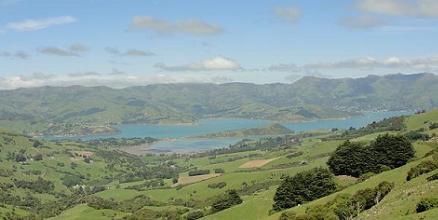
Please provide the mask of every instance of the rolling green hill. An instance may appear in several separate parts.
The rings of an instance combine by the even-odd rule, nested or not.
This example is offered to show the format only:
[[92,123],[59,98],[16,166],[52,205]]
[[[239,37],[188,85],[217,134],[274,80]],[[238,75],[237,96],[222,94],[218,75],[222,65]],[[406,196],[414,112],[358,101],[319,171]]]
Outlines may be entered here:
[[[438,212],[436,208],[422,213],[416,213],[415,209],[421,199],[438,196],[437,180],[426,180],[433,175],[437,174],[437,170],[421,175],[407,182],[406,178],[408,171],[422,162],[435,159],[434,152],[438,151],[438,142],[433,138],[427,141],[419,140],[412,140],[416,156],[406,164],[398,168],[386,170],[362,180],[346,176],[336,176],[337,192],[313,201],[276,213],[270,213],[275,192],[284,175],[290,176],[317,167],[325,167],[328,159],[338,146],[351,136],[343,131],[334,131],[318,134],[296,134],[294,141],[290,141],[291,135],[269,138],[246,140],[229,149],[189,155],[154,155],[136,156],[123,153],[115,145],[105,146],[105,142],[99,143],[54,142],[37,140],[30,137],[0,130],[0,217],[12,218],[25,217],[29,219],[51,218],[56,219],[184,219],[192,213],[201,212],[205,219],[278,219],[283,212],[307,213],[308,208],[319,209],[339,195],[353,194],[360,190],[374,187],[382,181],[387,181],[396,184],[387,196],[375,206],[360,213],[360,219],[436,219]],[[432,111],[403,118],[404,129],[384,130],[384,133],[403,134],[413,131],[431,134],[438,133],[437,128],[430,128],[431,124],[438,123],[437,110]],[[209,207],[228,190],[236,190],[244,202],[224,210],[213,213]],[[382,132],[379,127],[388,123],[373,123],[369,128],[376,128],[375,133],[370,133],[370,129],[357,132],[351,141],[370,143]],[[191,176],[188,172],[195,170],[207,170],[211,173]],[[190,183],[181,185],[175,184],[183,180]]]
[[311,77],[305,77],[291,84],[272,84],[258,85],[245,83],[211,84],[167,84],[115,89],[104,87],[83,87],[79,86],[63,87],[46,87],[0,91],[0,126],[26,134],[80,134],[113,132],[110,126],[114,123],[169,123],[192,122],[200,118],[223,117],[254,118],[287,121],[309,120],[319,118],[329,118],[344,117],[356,114],[361,111],[415,109],[430,109],[438,106],[438,75],[425,74],[374,76],[359,78],[330,79]]

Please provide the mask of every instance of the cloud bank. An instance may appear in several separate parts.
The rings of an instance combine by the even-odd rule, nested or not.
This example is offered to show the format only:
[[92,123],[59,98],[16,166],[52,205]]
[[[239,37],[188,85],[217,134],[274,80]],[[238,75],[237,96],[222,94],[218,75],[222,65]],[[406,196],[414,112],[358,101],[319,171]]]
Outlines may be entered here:
[[10,29],[21,32],[25,32],[36,31],[56,26],[73,23],[76,22],[76,18],[75,18],[71,16],[62,16],[60,17],[53,17],[42,19],[29,19],[21,21],[13,22],[8,23],[6,26],[7,29]]
[[420,17],[427,18],[434,17],[438,17],[438,1],[434,0],[356,0],[356,7],[363,12],[367,12],[385,15],[396,16],[403,16]]
[[188,34],[198,36],[211,36],[219,34],[223,31],[221,27],[214,25],[208,23],[203,21],[198,20],[178,21],[174,22],[155,18],[148,16],[135,16],[132,21],[131,26],[134,29],[143,29],[151,31],[160,34]]
[[231,59],[219,56],[218,56],[195,63],[183,65],[177,65],[173,66],[162,63],[159,63],[155,64],[155,67],[161,70],[168,71],[233,71],[242,69],[239,63]]

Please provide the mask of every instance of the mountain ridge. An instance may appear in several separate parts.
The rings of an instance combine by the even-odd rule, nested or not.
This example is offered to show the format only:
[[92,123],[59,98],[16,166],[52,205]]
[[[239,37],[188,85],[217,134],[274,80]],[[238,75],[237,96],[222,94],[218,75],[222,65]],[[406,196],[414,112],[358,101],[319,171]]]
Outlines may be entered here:
[[[85,87],[81,86],[32,88],[0,91],[0,121],[3,127],[11,127],[16,131],[27,133],[33,132],[51,134],[61,130],[69,134],[76,133],[90,132],[90,128],[120,123],[172,123],[191,122],[204,118],[232,117],[265,119],[287,121],[303,121],[316,119],[337,118],[359,114],[363,111],[431,109],[438,106],[438,75],[426,73],[408,75],[400,74],[359,78],[332,79],[313,77],[306,77],[291,84],[266,84],[260,85],[248,83],[207,84],[199,83],[169,84],[158,84],[120,89],[115,89],[108,87]],[[68,132],[69,127],[75,128],[75,132]]]

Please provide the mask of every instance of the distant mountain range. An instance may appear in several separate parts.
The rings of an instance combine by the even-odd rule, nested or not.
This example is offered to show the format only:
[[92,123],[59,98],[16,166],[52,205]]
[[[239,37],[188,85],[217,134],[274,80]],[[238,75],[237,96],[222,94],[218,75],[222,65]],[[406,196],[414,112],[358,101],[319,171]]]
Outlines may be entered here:
[[90,127],[115,123],[177,123],[192,122],[200,118],[225,117],[256,118],[289,121],[297,121],[321,118],[332,118],[349,116],[364,111],[414,109],[430,109],[438,106],[438,76],[429,73],[406,75],[400,74],[381,76],[370,75],[364,78],[352,78],[332,79],[313,77],[305,77],[291,84],[284,84],[278,83],[261,85],[246,83],[208,84],[160,84],[116,89],[105,87],[84,87],[80,86],[27,88],[0,91],[0,126],[26,133],[36,132],[54,134],[58,130],[68,131],[69,127],[81,131],[78,127],[84,127],[86,131],[90,131]]

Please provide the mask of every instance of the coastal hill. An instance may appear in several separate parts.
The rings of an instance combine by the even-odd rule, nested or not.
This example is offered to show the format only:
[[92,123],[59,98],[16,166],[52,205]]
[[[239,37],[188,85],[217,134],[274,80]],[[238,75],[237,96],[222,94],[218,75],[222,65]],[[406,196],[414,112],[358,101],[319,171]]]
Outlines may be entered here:
[[250,118],[292,121],[345,117],[357,114],[362,111],[417,109],[430,109],[438,106],[438,76],[426,73],[407,75],[400,74],[381,76],[372,75],[362,78],[350,78],[332,79],[313,77],[305,77],[291,84],[265,84],[261,85],[245,83],[209,84],[158,84],[120,89],[104,87],[84,87],[80,86],[27,88],[0,91],[0,126],[22,133],[31,134],[59,134],[61,130],[65,134],[74,134],[111,132],[111,125],[115,123],[178,123],[191,122],[204,118],[230,117],[237,118]]
[[196,138],[213,138],[234,137],[242,137],[255,136],[276,135],[282,135],[289,134],[293,133],[293,131],[277,123],[276,123],[260,128],[253,128],[237,130],[227,131],[220,132],[203,135],[197,136],[194,137]]

